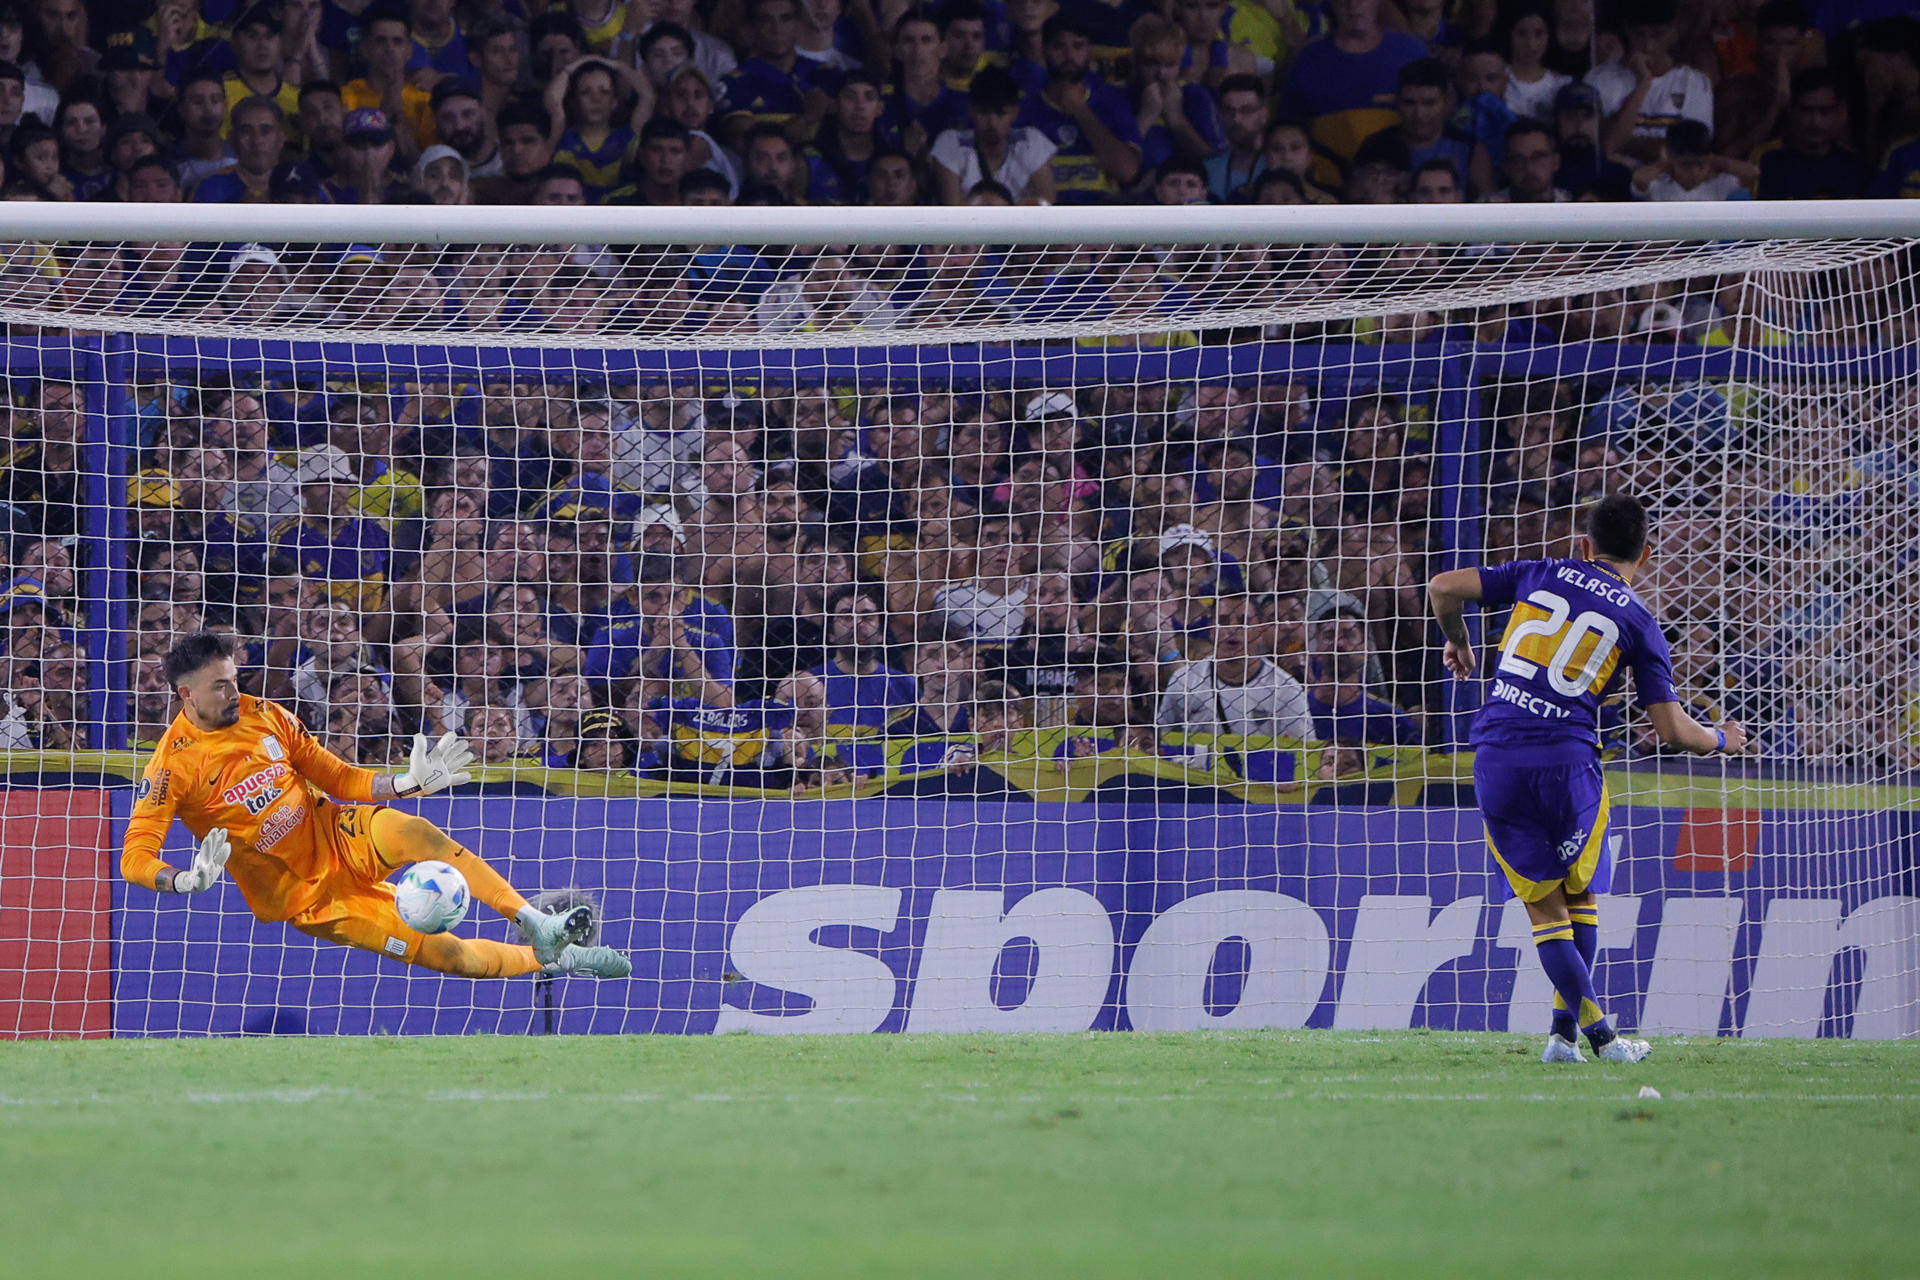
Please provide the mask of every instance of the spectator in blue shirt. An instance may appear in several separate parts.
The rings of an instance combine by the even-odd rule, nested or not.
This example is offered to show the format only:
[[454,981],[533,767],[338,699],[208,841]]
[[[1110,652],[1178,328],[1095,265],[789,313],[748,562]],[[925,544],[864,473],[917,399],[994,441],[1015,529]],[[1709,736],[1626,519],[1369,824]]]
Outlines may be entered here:
[[[475,73],[465,37],[454,17],[455,0],[408,0],[407,7],[410,19],[413,47],[407,66],[411,78],[417,81],[436,79],[440,76],[472,77]],[[431,76],[416,76],[420,72],[429,72]]]
[[1414,37],[1382,27],[1380,17],[1381,0],[1333,0],[1328,6],[1330,34],[1303,46],[1281,91],[1280,108],[1285,114],[1309,119],[1312,138],[1324,161],[1314,169],[1313,178],[1324,185],[1337,181],[1336,167],[1349,163],[1363,140],[1393,123],[1398,74],[1403,65],[1428,56],[1424,44]]
[[734,619],[722,605],[701,595],[682,579],[679,561],[663,556],[642,556],[636,572],[637,584],[612,605],[611,620],[592,637],[583,661],[583,673],[596,684],[607,685],[636,679],[661,685],[658,696],[670,699],[693,698],[710,707],[730,707],[736,659]]
[[736,146],[754,125],[764,123],[791,125],[800,136],[812,137],[831,102],[824,86],[832,80],[831,71],[796,55],[798,16],[795,0],[749,0],[746,11],[752,40],[751,56],[722,81],[722,95],[727,113],[724,125],[726,139]]
[[1175,156],[1199,164],[1215,152],[1224,142],[1212,94],[1201,84],[1183,81],[1183,60],[1187,52],[1186,34],[1172,21],[1150,14],[1138,19],[1132,30],[1132,71],[1136,129],[1140,137],[1144,168],[1154,169]]
[[1472,157],[1471,144],[1448,134],[1447,125],[1455,106],[1452,78],[1445,65],[1436,58],[1423,58],[1400,68],[1396,101],[1399,123],[1370,135],[1355,155],[1355,167],[1371,162],[1385,162],[1407,175],[1434,159],[1450,160],[1459,174],[1469,173]]
[[1338,613],[1314,626],[1319,650],[1312,656],[1307,700],[1317,739],[1325,742],[1352,745],[1368,744],[1419,745],[1423,738],[1418,724],[1403,711],[1369,692],[1366,685],[1368,661],[1366,624],[1363,618]]
[[1043,46],[1049,80],[1040,95],[1029,97],[1015,124],[1036,128],[1055,144],[1054,172],[1060,203],[1093,203],[1110,201],[1120,190],[1131,187],[1141,174],[1143,153],[1133,112],[1125,94],[1092,73],[1092,42],[1083,25],[1058,14],[1044,25]]
[[1253,75],[1230,76],[1220,85],[1218,114],[1224,145],[1205,162],[1210,196],[1218,202],[1244,201],[1250,198],[1252,185],[1264,169],[1264,140],[1271,116],[1262,82]]
[[302,515],[284,520],[272,532],[271,572],[326,582],[329,596],[357,611],[376,611],[383,605],[390,576],[390,542],[380,522],[348,514],[356,491],[354,471],[346,453],[331,444],[319,444],[302,451],[297,471]]
[[968,95],[947,85],[940,72],[944,48],[937,23],[922,10],[910,10],[895,23],[892,44],[896,67],[886,104],[884,123],[910,154],[921,155],[943,131],[968,127]]
[[911,675],[886,665],[887,643],[886,624],[874,599],[855,584],[844,584],[831,590],[826,601],[827,660],[810,671],[824,683],[831,724],[849,725],[868,733],[886,733],[896,720],[910,719],[917,707],[916,682]]
[[243,100],[234,108],[231,117],[231,139],[237,162],[232,169],[207,176],[198,183],[190,197],[196,203],[265,203],[271,199],[271,179],[285,149],[287,134],[281,110],[270,98],[252,97]]

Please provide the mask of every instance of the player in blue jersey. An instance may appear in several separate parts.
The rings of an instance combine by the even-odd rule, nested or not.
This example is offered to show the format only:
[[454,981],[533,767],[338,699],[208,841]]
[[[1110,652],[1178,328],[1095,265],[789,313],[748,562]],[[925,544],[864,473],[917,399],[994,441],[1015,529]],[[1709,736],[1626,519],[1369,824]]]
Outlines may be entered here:
[[1663,743],[1699,754],[1743,752],[1747,736],[1738,721],[1710,728],[1683,711],[1675,692],[1668,645],[1653,614],[1630,587],[1650,558],[1647,511],[1635,498],[1612,494],[1590,507],[1578,559],[1531,560],[1441,573],[1428,585],[1432,607],[1445,638],[1444,664],[1458,679],[1473,676],[1477,659],[1461,613],[1465,601],[1477,601],[1486,611],[1512,606],[1488,695],[1473,724],[1474,781],[1490,851],[1529,914],[1540,959],[1557,992],[1544,1063],[1584,1061],[1577,1040],[1583,1032],[1596,1055],[1605,1061],[1635,1063],[1649,1053],[1648,1042],[1618,1037],[1598,1003],[1591,973],[1599,942],[1595,891],[1606,887],[1609,798],[1600,766],[1599,712],[1627,668],[1633,670],[1636,694]]

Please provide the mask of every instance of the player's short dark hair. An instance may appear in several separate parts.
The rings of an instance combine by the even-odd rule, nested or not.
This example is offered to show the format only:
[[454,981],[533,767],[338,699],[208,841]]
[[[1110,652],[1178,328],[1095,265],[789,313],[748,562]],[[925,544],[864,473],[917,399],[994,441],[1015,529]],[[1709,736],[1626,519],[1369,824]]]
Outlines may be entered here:
[[235,650],[230,638],[217,633],[200,631],[188,635],[177,642],[166,654],[164,665],[165,677],[170,687],[175,687],[207,666],[218,661],[234,658]]
[[1624,494],[1611,494],[1596,501],[1587,511],[1584,531],[1592,543],[1595,554],[1606,559],[1628,564],[1637,563],[1644,552],[1648,538],[1649,520],[1647,510],[1639,498]]

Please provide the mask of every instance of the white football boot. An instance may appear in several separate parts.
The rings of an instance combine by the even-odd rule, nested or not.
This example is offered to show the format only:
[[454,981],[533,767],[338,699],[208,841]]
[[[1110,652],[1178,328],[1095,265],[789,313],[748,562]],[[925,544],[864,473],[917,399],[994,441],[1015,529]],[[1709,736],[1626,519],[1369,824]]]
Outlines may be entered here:
[[515,923],[525,941],[534,951],[536,960],[544,967],[554,964],[568,947],[590,936],[594,928],[593,910],[582,904],[563,913],[549,914],[531,906],[524,907],[515,918]]
[[1571,1063],[1583,1063],[1587,1060],[1582,1053],[1578,1044],[1558,1034],[1551,1034],[1541,1057],[1542,1064]]
[[1628,1064],[1638,1063],[1650,1054],[1651,1046],[1648,1041],[1632,1039],[1622,1036],[1617,1036],[1596,1051],[1596,1056],[1600,1061]]
[[628,957],[607,946],[583,946],[570,944],[563,948],[556,959],[542,966],[542,972],[549,974],[570,974],[604,978],[625,978],[633,972],[633,965]]

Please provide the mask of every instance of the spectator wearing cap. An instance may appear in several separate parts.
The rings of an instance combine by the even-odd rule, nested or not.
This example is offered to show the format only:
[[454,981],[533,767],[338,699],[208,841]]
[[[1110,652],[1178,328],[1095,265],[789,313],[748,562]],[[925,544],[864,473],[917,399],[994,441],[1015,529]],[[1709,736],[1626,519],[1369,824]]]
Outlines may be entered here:
[[722,81],[721,92],[727,114],[723,128],[725,137],[737,145],[755,124],[774,123],[790,129],[794,137],[804,140],[812,138],[830,103],[825,90],[831,82],[831,70],[798,56],[796,45],[799,22],[796,0],[748,0],[746,8],[750,56]]
[[[547,87],[544,104],[551,118],[550,133],[553,143],[553,163],[576,170],[591,204],[619,186],[634,158],[639,130],[652,112],[654,93],[642,73],[601,58],[588,58],[561,70]],[[631,109],[623,116],[619,110],[623,101],[631,99]]]
[[1608,154],[1625,154],[1643,162],[1656,156],[1669,128],[1684,118],[1697,121],[1711,129],[1714,120],[1713,85],[1700,70],[1676,60],[1674,53],[1678,40],[1676,0],[1625,0],[1618,14],[1626,29],[1625,56],[1592,69],[1585,81],[1598,89],[1608,118],[1602,144]]
[[[1205,84],[1188,81],[1183,77],[1189,57],[1188,33],[1174,22],[1155,14],[1145,14],[1131,28],[1132,97],[1135,125],[1142,149],[1142,167],[1152,171],[1175,156],[1201,165],[1224,144],[1214,98]],[[1219,18],[1212,19],[1216,37]]]
[[416,185],[434,205],[466,205],[472,203],[469,166],[460,152],[445,144],[437,144],[422,153],[415,170]]
[[217,297],[222,319],[236,323],[259,322],[285,322],[299,311],[302,301],[293,291],[291,280],[276,251],[263,244],[249,243],[237,247],[227,260],[226,277]]
[[388,535],[379,522],[350,514],[356,494],[355,474],[347,454],[330,443],[302,449],[295,476],[300,492],[301,515],[281,521],[270,533],[272,571],[326,582],[329,596],[358,611],[377,610],[383,602],[389,581],[391,550]]
[[1862,158],[1842,144],[1847,132],[1847,109],[1838,78],[1827,68],[1813,68],[1793,75],[1785,136],[1756,155],[1760,173],[1756,195],[1762,200],[1856,198],[1866,193],[1872,171]]
[[192,192],[204,178],[235,166],[237,158],[227,138],[227,102],[223,83],[219,77],[210,73],[195,73],[185,78],[175,94],[175,117],[179,124],[180,136],[171,152],[183,188]]
[[273,102],[286,120],[296,118],[299,109],[298,86],[284,78],[280,20],[271,4],[256,3],[243,10],[230,29],[229,45],[232,51],[234,68],[223,77],[223,90],[230,117],[242,101],[255,97],[263,97]]
[[1055,183],[1060,203],[1104,203],[1137,181],[1142,169],[1142,150],[1131,103],[1123,92],[1099,78],[1092,68],[1092,42],[1085,27],[1061,14],[1047,22],[1042,46],[1049,79],[1040,94],[1027,96],[1016,124],[1035,128],[1057,147],[1054,162]]
[[1600,95],[1591,85],[1576,82],[1563,86],[1555,96],[1551,123],[1559,145],[1560,165],[1553,184],[1570,193],[1597,187],[1625,192],[1631,182],[1631,169],[1600,152]]
[[1759,174],[1757,166],[1715,153],[1707,126],[1693,120],[1683,120],[1668,130],[1661,158],[1634,171],[1632,189],[1635,198],[1656,201],[1708,201],[1750,198]]
[[282,110],[272,98],[255,97],[246,99],[234,108],[231,133],[236,162],[231,170],[213,174],[201,180],[192,193],[192,200],[197,203],[265,203],[271,200],[270,183],[274,171],[281,161],[288,140]]
[[435,88],[442,77],[463,78],[474,76],[475,71],[466,36],[456,19],[454,0],[406,0],[413,46],[408,61],[409,76],[414,82],[430,89]]
[[1304,46],[1293,63],[1279,96],[1283,113],[1308,121],[1313,142],[1324,158],[1312,175],[1324,184],[1335,181],[1338,167],[1350,161],[1363,140],[1393,123],[1393,103],[1400,67],[1427,56],[1426,47],[1415,37],[1383,27],[1380,17],[1381,0],[1342,0],[1328,8],[1329,32]]
[[1473,159],[1471,143],[1448,134],[1448,123],[1456,107],[1452,75],[1438,58],[1423,58],[1407,64],[1399,70],[1395,103],[1400,122],[1366,138],[1354,156],[1355,168],[1376,161],[1386,163],[1402,174],[1408,174],[1436,158],[1450,161],[1458,174],[1469,174]]
[[965,204],[967,192],[984,179],[996,180],[1016,199],[1050,204],[1057,194],[1053,164],[1057,147],[1036,127],[1014,124],[1021,108],[1022,93],[1010,74],[1001,67],[987,67],[973,77],[968,106],[971,129],[943,131],[934,141],[931,152],[932,169],[943,204]]
[[410,21],[403,9],[383,8],[368,18],[357,50],[364,74],[342,86],[342,99],[350,115],[365,110],[381,112],[382,127],[389,131],[400,158],[409,162],[427,146],[437,141],[430,92],[407,80],[408,66],[414,50]]
[[160,71],[153,32],[142,25],[112,32],[106,37],[100,65],[103,75],[107,99],[118,113],[145,113],[150,110],[154,84]]
[[448,77],[435,84],[431,98],[437,135],[441,143],[457,152],[465,162],[470,177],[499,177],[504,169],[493,119],[485,110],[478,92],[469,81]]
[[298,204],[321,203],[325,194],[323,181],[318,173],[309,163],[301,161],[284,161],[274,169],[269,182],[269,194],[272,202]]
[[324,184],[323,194],[326,202],[349,204],[387,204],[396,191],[391,166],[399,151],[395,134],[386,113],[376,108],[357,108],[348,113],[344,126],[344,146],[338,155],[340,166]]
[[1530,120],[1523,120],[1514,124],[1507,132],[1504,149],[1505,186],[1485,198],[1488,203],[1556,203],[1571,201],[1571,194],[1556,185],[1560,156],[1556,138],[1548,128]]

